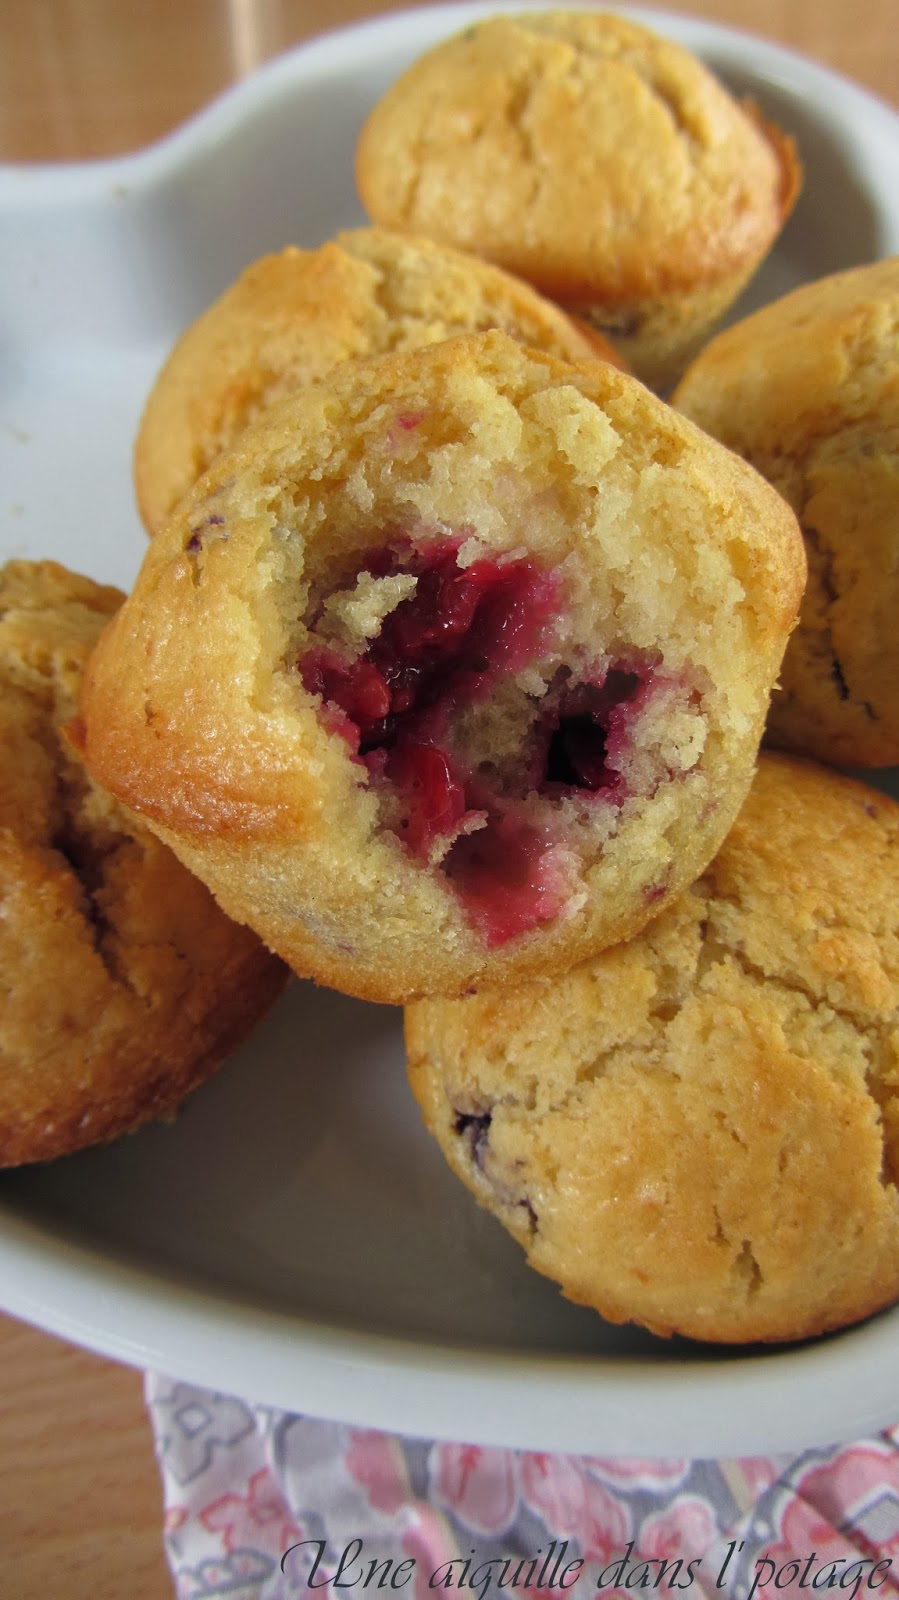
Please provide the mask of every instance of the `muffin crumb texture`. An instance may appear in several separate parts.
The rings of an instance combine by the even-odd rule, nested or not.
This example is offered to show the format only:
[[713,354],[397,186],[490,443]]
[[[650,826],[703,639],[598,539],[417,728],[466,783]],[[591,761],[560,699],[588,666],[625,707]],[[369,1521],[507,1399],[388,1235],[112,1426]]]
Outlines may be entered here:
[[601,357],[622,364],[610,345],[597,331],[576,322],[525,283],[477,257],[422,238],[376,228],[344,231],[314,251],[291,246],[257,260],[180,336],[148,396],[135,444],[134,475],[139,508],[148,533],[155,532],[205,469],[275,402],[321,379],[339,362],[418,348],[466,332],[499,328],[526,345],[571,361]]

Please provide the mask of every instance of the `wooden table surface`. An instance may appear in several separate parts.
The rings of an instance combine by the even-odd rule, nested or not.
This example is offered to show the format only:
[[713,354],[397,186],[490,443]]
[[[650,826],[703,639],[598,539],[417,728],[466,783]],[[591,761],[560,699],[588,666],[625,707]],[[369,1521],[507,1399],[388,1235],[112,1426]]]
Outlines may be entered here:
[[[142,1397],[142,1377],[0,1316],[0,1594],[24,1600],[169,1600],[173,1592],[161,1545],[161,1495]],[[129,151],[160,135],[268,57],[317,31],[391,7],[356,0],[165,0],[29,0],[0,0],[0,161],[67,160]],[[864,84],[895,105],[899,100],[898,0],[709,0],[688,0],[680,7],[653,0],[658,9],[677,9],[753,31],[798,49]]]

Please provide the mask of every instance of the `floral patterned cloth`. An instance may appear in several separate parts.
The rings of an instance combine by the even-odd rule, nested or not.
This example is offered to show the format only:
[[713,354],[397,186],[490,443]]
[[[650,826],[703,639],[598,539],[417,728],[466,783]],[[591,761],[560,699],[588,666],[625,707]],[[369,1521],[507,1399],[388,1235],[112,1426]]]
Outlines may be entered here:
[[289,1600],[321,1591],[324,1600],[404,1592],[408,1600],[582,1600],[598,1594],[609,1600],[688,1592],[692,1600],[774,1600],[778,1596],[855,1600],[878,1591],[883,1600],[899,1600],[899,1426],[853,1444],[788,1456],[709,1461],[566,1456],[418,1440],[297,1416],[148,1374],[145,1388],[166,1495],[165,1542],[178,1600]]

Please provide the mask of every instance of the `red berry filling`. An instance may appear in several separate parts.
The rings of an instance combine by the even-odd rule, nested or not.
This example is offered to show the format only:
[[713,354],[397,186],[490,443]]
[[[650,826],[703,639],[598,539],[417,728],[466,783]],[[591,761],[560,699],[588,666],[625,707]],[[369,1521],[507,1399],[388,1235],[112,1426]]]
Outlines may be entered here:
[[626,785],[614,758],[621,754],[621,741],[638,689],[652,681],[653,669],[642,663],[638,671],[614,665],[595,681],[563,685],[555,711],[546,728],[547,741],[538,786],[543,792],[551,792],[557,786],[605,793],[606,797],[620,802],[625,798]]
[[444,540],[418,550],[405,541],[384,547],[363,569],[377,579],[408,573],[417,579],[415,590],[384,617],[378,635],[355,657],[333,644],[315,644],[298,663],[305,689],[321,697],[325,716],[367,766],[373,783],[389,783],[399,803],[395,829],[415,858],[427,862],[442,847],[441,872],[488,944],[495,947],[557,915],[570,892],[557,839],[520,809],[524,795],[535,792],[551,801],[578,790],[621,804],[627,793],[619,762],[628,719],[650,685],[653,669],[645,664],[613,666],[589,682],[573,682],[565,671],[536,706],[516,782],[493,784],[450,750],[453,718],[486,699],[493,685],[550,655],[559,608],[559,580],[528,559],[480,558],[465,568],[458,565],[459,540]]
[[443,541],[426,553],[388,547],[371,560],[364,570],[379,578],[408,573],[418,578],[416,590],[385,617],[380,632],[361,657],[345,659],[332,648],[313,648],[299,664],[305,687],[342,711],[358,730],[357,749],[363,756],[378,748],[389,748],[408,735],[432,742],[441,737],[452,712],[484,695],[499,674],[517,671],[541,652],[551,631],[557,586],[553,578],[527,560],[480,560],[465,568],[457,567],[457,542]]
[[437,746],[403,739],[399,742],[385,765],[384,773],[402,797],[404,814],[398,827],[404,842],[417,858],[427,860],[436,841],[454,836],[467,815],[472,815],[464,783],[454,771],[448,754]]
[[564,905],[569,889],[567,874],[559,858],[558,846],[540,828],[509,813],[489,816],[485,826],[454,841],[441,865],[449,881],[465,907],[469,918],[491,948],[498,947],[542,922],[552,920]]

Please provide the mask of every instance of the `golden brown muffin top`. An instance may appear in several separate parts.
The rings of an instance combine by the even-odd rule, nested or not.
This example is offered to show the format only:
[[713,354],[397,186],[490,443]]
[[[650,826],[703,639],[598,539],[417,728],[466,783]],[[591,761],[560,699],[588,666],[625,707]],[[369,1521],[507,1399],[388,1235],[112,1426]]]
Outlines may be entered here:
[[853,426],[896,426],[899,419],[899,256],[841,272],[804,285],[723,331],[705,347],[679,383],[671,402],[727,445],[750,459],[772,482],[780,479],[789,491],[795,481],[791,470],[824,441]]
[[892,258],[807,284],[722,333],[696,359],[675,392],[672,403],[756,467],[791,504],[804,531],[809,559],[809,581],[797,630],[788,647],[780,693],[773,702],[771,726],[779,744],[820,759],[848,764],[887,765],[899,761],[899,631],[895,625],[899,596],[899,258]]
[[565,302],[625,304],[730,278],[766,253],[798,192],[798,165],[791,144],[747,106],[741,107],[693,55],[630,21],[601,13],[557,11],[489,19],[440,44],[416,62],[376,106],[363,129],[357,153],[357,183],[368,213],[381,224],[412,229],[483,254]]

